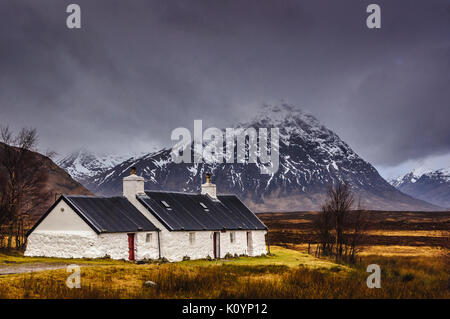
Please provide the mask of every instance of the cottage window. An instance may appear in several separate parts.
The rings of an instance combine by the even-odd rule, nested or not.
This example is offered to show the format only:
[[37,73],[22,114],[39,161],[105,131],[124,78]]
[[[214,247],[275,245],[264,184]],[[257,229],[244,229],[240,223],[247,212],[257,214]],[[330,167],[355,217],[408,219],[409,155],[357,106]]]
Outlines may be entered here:
[[230,232],[230,242],[233,243],[235,242],[235,232]]
[[162,200],[161,202],[167,210],[172,210],[172,208],[170,206],[166,201]]
[[195,240],[195,234],[194,232],[190,232],[189,235],[189,240],[190,244],[194,244]]
[[149,243],[152,241],[152,235],[153,234],[149,233],[147,234],[146,235],[146,242]]
[[209,210],[207,206],[202,202],[198,203],[201,204],[199,205],[203,207],[201,208],[203,208],[205,212],[209,212]]

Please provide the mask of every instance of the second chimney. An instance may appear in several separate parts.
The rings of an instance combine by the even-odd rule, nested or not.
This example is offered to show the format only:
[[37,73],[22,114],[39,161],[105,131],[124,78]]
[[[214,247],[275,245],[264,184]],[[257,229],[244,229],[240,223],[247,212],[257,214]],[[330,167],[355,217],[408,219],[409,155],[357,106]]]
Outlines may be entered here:
[[202,184],[201,187],[201,194],[203,195],[207,194],[214,199],[217,199],[216,190],[216,185],[212,183],[211,182],[211,175],[210,173],[206,173],[206,183]]
[[137,194],[138,195],[143,195],[145,194],[144,189],[144,178],[140,176],[136,175],[136,168],[132,167],[130,171],[130,175],[123,178],[123,195],[128,198],[131,199],[135,199]]

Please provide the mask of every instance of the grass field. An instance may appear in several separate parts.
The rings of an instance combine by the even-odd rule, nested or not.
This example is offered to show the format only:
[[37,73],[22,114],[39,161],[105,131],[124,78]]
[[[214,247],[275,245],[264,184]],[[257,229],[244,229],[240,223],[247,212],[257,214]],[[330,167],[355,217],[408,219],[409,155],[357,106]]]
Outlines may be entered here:
[[[446,253],[450,250],[450,212],[395,212],[370,211],[365,212],[368,222],[368,228],[362,242],[362,250],[365,255],[382,252],[386,255],[396,255],[397,251],[402,256],[407,250],[411,256],[420,256],[424,252],[435,254]],[[267,213],[258,215],[270,230],[268,238],[272,244],[293,247],[301,247],[309,243],[313,245],[318,242],[313,232],[313,220],[317,217],[317,212],[293,212],[291,213]],[[404,247],[407,249],[402,251],[399,247]],[[418,247],[415,253],[413,247]]]
[[[365,241],[355,265],[340,264],[330,259],[313,257],[315,245],[311,222],[315,216],[314,212],[263,214],[259,215],[270,230],[268,235],[271,245],[271,255],[253,258],[243,257],[215,261],[196,260],[173,263],[156,263],[142,264],[106,259],[25,258],[21,252],[0,254],[0,298],[446,298],[450,298],[449,260],[450,244],[449,240],[450,212],[429,213],[413,212],[369,212],[371,218]],[[81,289],[69,289],[66,285],[66,279],[70,274],[65,270],[68,264],[81,265]],[[381,268],[381,289],[369,289],[366,284],[368,274],[366,269],[369,264],[378,264]],[[154,281],[156,286],[144,286],[145,281]],[[307,243],[311,243],[309,255]]]
[[[401,257],[391,258],[374,256],[364,257],[361,263],[353,267],[337,264],[332,261],[315,258],[303,252],[272,246],[272,256],[251,258],[243,257],[228,260],[214,261],[202,260],[160,264],[137,264],[123,261],[99,260],[71,260],[51,258],[35,258],[31,259],[19,256],[0,255],[0,265],[7,267],[36,262],[44,263],[81,264],[81,289],[68,289],[65,282],[69,274],[63,269],[0,276],[0,298],[449,298],[447,266],[443,258],[417,257]],[[366,267],[373,262],[379,264],[382,270],[382,289],[368,289],[366,283],[367,274]],[[157,284],[153,287],[145,287],[144,282],[150,280]]]

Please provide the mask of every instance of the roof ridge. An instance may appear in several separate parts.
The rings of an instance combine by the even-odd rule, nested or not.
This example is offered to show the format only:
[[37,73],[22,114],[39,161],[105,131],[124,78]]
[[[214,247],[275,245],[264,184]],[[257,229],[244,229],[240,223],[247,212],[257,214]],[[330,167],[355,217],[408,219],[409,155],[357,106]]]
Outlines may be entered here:
[[[207,196],[208,194],[195,193],[187,192],[175,191],[157,190],[144,190],[145,193],[150,192],[155,193],[174,194],[179,194],[196,196],[200,195],[201,196]],[[236,196],[235,194],[229,193],[219,193],[221,194],[217,194],[217,196]]]
[[193,193],[177,191],[173,191],[157,190],[144,190],[145,193],[150,192],[157,193],[174,194],[192,195],[203,195],[200,193]]
[[64,194],[62,195],[66,197],[67,198],[111,198],[106,196],[89,195],[76,195]]
[[126,197],[122,195],[121,197],[120,195],[114,196],[106,196],[88,195],[71,195],[63,194],[62,196],[66,197],[67,198],[84,198],[101,199],[105,199],[122,198],[126,198]]

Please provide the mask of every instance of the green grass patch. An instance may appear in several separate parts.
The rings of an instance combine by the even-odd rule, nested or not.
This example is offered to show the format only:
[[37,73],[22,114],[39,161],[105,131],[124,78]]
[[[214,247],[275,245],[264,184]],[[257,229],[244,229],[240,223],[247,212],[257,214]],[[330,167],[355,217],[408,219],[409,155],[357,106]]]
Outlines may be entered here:
[[[229,265],[247,265],[251,266],[260,265],[280,265],[290,267],[296,267],[300,265],[314,269],[328,269],[338,266],[336,263],[324,259],[320,259],[302,252],[277,246],[273,246],[271,249],[271,255],[256,257],[242,257],[209,261],[207,260],[190,260],[181,262],[181,264],[188,266],[208,266],[228,264]],[[346,266],[339,266],[345,270]]]
[[0,264],[5,265],[21,264],[34,263],[69,264],[125,264],[130,262],[119,260],[115,260],[108,258],[98,258],[94,259],[89,258],[71,259],[66,258],[44,257],[26,257],[20,252],[15,251],[7,254],[5,253],[0,253]]

